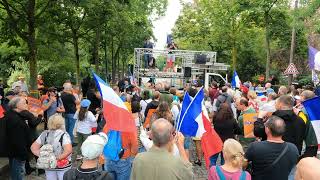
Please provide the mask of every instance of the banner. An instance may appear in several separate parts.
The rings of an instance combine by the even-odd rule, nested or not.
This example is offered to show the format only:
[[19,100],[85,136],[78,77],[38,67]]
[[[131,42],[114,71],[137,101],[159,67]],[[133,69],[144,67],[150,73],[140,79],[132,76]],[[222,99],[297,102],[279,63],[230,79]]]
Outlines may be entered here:
[[257,119],[258,115],[258,113],[250,113],[246,114],[243,114],[243,118],[244,130],[244,137],[247,138],[253,138],[255,137],[253,132],[254,128],[254,123]]
[[40,100],[32,97],[27,97],[28,105],[28,110],[32,113],[34,113],[38,115],[39,114],[43,114],[42,104]]

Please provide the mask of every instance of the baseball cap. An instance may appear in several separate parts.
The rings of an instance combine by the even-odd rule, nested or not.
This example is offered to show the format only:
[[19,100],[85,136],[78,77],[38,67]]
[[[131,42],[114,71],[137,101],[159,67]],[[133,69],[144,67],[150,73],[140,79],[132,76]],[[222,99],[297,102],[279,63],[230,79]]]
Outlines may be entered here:
[[108,141],[108,138],[106,134],[104,133],[97,133],[99,134],[92,135],[87,138],[83,143],[81,147],[81,150],[83,158],[88,160],[92,160],[97,158],[102,154],[104,147]]
[[83,99],[80,104],[82,108],[83,106],[85,108],[90,106],[91,102],[91,101],[87,99]]

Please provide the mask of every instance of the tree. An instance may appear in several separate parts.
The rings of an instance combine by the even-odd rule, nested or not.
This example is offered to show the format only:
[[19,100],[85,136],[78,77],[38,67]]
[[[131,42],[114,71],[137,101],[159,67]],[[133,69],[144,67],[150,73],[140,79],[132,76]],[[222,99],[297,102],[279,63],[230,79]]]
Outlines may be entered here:
[[26,58],[29,63],[30,69],[30,85],[33,90],[37,89],[36,79],[37,75],[37,61],[36,57],[37,53],[37,46],[36,31],[39,25],[37,22],[42,16],[43,14],[51,4],[54,1],[46,0],[37,1],[35,0],[21,0],[17,1],[5,0],[0,0],[0,8],[4,9],[6,13],[5,17],[1,18],[1,20],[8,21],[10,24],[10,26],[14,31],[22,40],[26,42],[28,50],[27,55],[26,53]]

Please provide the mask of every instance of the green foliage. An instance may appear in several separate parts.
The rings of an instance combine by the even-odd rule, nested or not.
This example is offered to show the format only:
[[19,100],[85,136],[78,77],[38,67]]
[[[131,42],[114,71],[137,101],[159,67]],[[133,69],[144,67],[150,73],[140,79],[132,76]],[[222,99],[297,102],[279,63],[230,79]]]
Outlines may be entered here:
[[41,74],[42,74],[45,84],[46,87],[50,87],[54,86],[58,87],[62,86],[66,79],[67,80],[71,80],[71,82],[75,83],[76,81],[74,74],[75,72],[75,67],[73,62],[67,61],[60,61],[62,62],[51,65],[49,68],[43,70]]
[[309,85],[313,85],[312,78],[312,76],[310,75],[302,75],[304,76],[300,76],[298,79],[298,83],[303,86]]
[[18,77],[20,76],[24,76],[27,84],[30,82],[30,77],[28,71],[29,73],[29,65],[23,58],[19,58],[19,60],[16,60],[12,62],[12,67],[8,69],[10,76],[8,77],[7,84],[10,88],[11,86],[14,82],[18,81]]
[[[133,61],[133,49],[139,47],[143,47],[143,42],[146,37],[152,37],[152,24],[149,17],[163,14],[167,4],[167,0],[83,0],[72,1],[58,0],[53,1],[49,0],[21,0],[17,1],[9,0],[0,0],[0,62],[3,68],[0,69],[1,77],[13,79],[23,71],[15,68],[12,62],[26,62],[21,60],[21,57],[27,61],[30,59],[30,51],[35,50],[35,61],[29,65],[37,71],[31,75],[34,82],[36,73],[44,75],[46,86],[54,85],[59,86],[67,79],[81,78],[87,75],[87,69],[91,67],[91,64],[96,63],[97,71],[110,73],[111,71],[115,74],[120,73],[122,68],[127,70],[127,65]],[[8,71],[12,67],[14,71]],[[35,2],[34,7],[31,2]],[[110,64],[114,64],[113,68]]]
[[[181,15],[178,19],[173,32],[176,41],[180,49],[208,50],[217,52],[217,61],[228,63],[235,67],[242,81],[252,80],[260,74],[264,74],[266,65],[266,38],[269,38],[270,44],[270,53],[271,66],[270,73],[276,75],[281,74],[288,65],[291,42],[291,34],[293,26],[297,27],[296,45],[294,61],[298,66],[300,71],[304,73],[311,73],[306,69],[307,49],[307,34],[310,30],[302,17],[306,18],[311,23],[315,24],[315,20],[309,20],[306,16],[311,14],[315,17],[320,17],[315,15],[316,9],[319,9],[318,3],[314,1],[309,1],[295,13],[289,6],[289,1],[285,0],[241,0],[237,1],[233,0],[226,1],[220,0],[202,0],[195,3],[189,3],[185,4]],[[231,69],[228,74],[232,74]],[[304,13],[299,12],[304,10]]]

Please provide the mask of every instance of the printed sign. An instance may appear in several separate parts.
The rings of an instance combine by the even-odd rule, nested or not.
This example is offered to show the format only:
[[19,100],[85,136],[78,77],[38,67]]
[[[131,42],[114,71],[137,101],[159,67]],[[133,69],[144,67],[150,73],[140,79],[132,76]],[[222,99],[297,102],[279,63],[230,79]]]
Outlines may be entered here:
[[258,113],[247,113],[249,114],[244,114],[243,116],[244,132],[244,137],[247,138],[251,138],[255,137],[253,133],[254,127],[254,123],[257,119],[258,115]]
[[39,114],[43,114],[42,104],[40,100],[32,97],[28,97],[27,99],[28,103],[28,110],[32,113],[34,113],[38,115]]
[[293,74],[294,75],[299,74],[299,72],[296,67],[293,63],[290,63],[286,70],[285,70],[284,74],[289,75],[289,74]]

